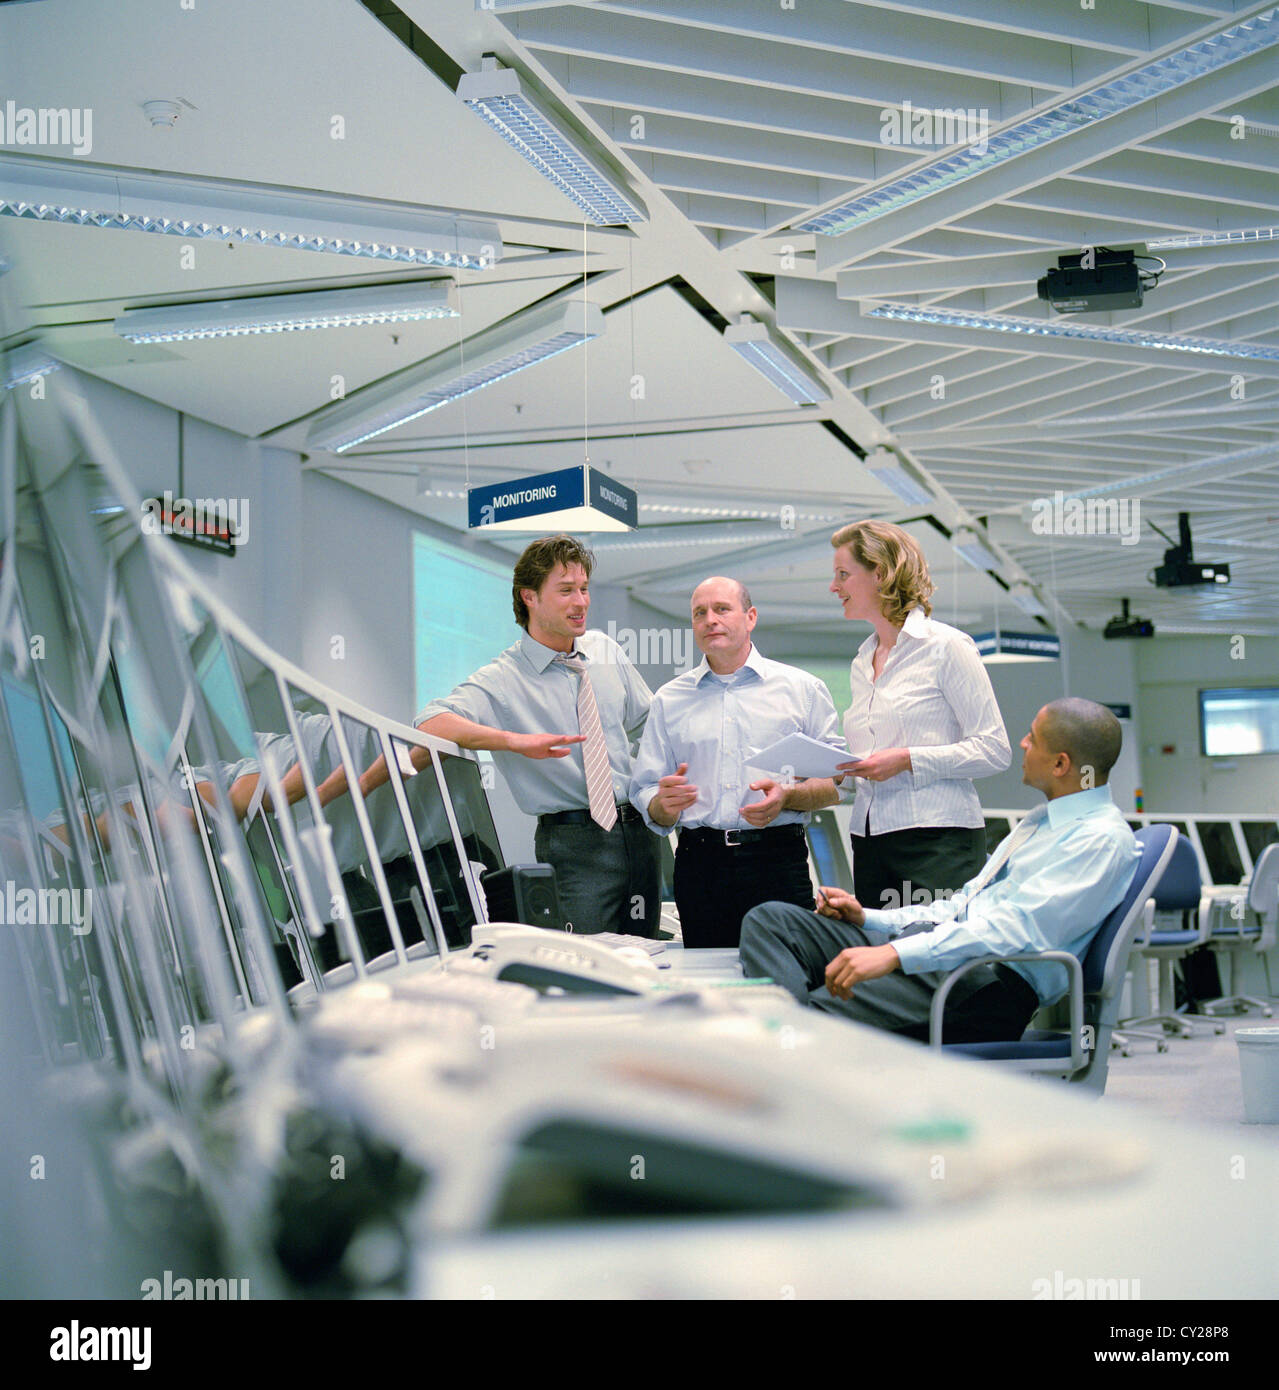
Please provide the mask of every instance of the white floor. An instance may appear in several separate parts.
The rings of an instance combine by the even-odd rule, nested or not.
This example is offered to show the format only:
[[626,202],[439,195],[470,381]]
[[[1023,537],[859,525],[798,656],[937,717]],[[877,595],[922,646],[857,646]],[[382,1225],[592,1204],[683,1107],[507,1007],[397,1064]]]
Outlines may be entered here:
[[1117,1050],[1111,1054],[1105,1100],[1114,1099],[1149,1109],[1164,1118],[1241,1125],[1254,1139],[1279,1144],[1279,1125],[1243,1124],[1243,1107],[1238,1048],[1233,1035],[1237,1028],[1273,1025],[1276,1019],[1265,1019],[1256,1008],[1249,1015],[1222,1018],[1227,1032],[1219,1036],[1201,1027],[1202,1036],[1190,1039],[1171,1039],[1167,1053],[1157,1053],[1154,1042],[1133,1041],[1129,1058],[1122,1057]]

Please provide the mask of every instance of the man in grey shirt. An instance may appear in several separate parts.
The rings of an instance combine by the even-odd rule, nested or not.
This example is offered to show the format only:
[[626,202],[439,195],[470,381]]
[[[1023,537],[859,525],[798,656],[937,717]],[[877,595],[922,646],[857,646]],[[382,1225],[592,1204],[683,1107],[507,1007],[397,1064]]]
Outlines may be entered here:
[[512,587],[515,616],[526,635],[446,696],[429,703],[416,720],[419,729],[467,748],[491,750],[521,811],[537,817],[536,856],[555,868],[561,908],[576,932],[615,931],[654,936],[660,916],[660,844],[628,801],[634,751],[647,717],[652,693],[617,643],[600,631],[586,629],[593,554],[575,538],[560,534],[530,543],[515,564]]

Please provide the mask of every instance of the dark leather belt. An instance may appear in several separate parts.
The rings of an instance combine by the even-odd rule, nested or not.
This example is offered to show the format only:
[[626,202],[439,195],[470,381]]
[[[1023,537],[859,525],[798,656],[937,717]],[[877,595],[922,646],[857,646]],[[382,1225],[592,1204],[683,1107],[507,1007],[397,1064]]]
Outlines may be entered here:
[[726,830],[703,827],[681,830],[679,840],[679,847],[692,846],[734,847],[767,843],[779,843],[792,839],[804,839],[805,826],[793,823],[784,826],[759,829],[730,829]]
[[[538,825],[571,825],[595,823],[589,809],[573,809],[552,813],[544,813],[538,816]],[[639,821],[643,819],[639,812],[629,803],[617,804],[618,819],[624,822]]]

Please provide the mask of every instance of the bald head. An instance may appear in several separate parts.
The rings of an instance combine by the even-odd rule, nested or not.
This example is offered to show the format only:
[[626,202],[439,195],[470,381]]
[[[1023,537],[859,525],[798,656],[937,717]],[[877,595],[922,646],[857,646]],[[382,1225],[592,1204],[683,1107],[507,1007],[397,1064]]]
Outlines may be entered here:
[[1041,711],[1044,738],[1051,753],[1064,752],[1070,759],[1072,769],[1089,785],[1104,785],[1119,755],[1122,742],[1121,726],[1113,713],[1103,705],[1080,697],[1065,697],[1047,704]]
[[752,607],[751,597],[747,588],[740,580],[719,576],[712,576],[703,580],[694,591],[692,597],[692,607],[696,607],[699,594],[709,586],[730,586],[735,591],[740,608],[744,612]]
[[745,586],[738,580],[719,576],[704,579],[694,591],[691,600],[691,616],[694,638],[712,671],[722,675],[731,674],[747,660],[751,649],[751,635],[757,616]]

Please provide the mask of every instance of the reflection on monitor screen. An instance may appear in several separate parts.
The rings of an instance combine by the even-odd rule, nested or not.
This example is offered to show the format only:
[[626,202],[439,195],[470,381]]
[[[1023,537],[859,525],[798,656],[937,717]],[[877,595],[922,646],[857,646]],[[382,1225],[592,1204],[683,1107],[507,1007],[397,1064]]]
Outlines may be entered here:
[[1241,826],[1250,856],[1255,864],[1266,846],[1279,840],[1279,825],[1274,821],[1244,821]]
[[1215,885],[1239,884],[1244,876],[1243,862],[1238,850],[1231,825],[1227,822],[1210,822],[1200,821],[1197,827],[1211,882]]
[[[455,842],[450,830],[443,839],[421,834],[425,826],[448,827],[443,795],[430,767],[406,783],[410,804],[422,843],[422,853],[447,944],[452,948],[469,944],[477,919],[469,888],[470,862],[482,863],[488,870],[506,867],[483,785],[480,765],[468,758],[441,752],[440,764],[461,839]],[[408,856],[395,866],[404,869],[403,883],[417,882]]]
[[853,888],[852,876],[847,857],[844,853],[842,836],[833,811],[826,810],[815,812],[806,832],[820,884],[841,887],[851,892]]

